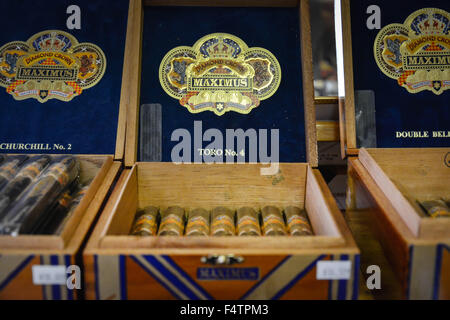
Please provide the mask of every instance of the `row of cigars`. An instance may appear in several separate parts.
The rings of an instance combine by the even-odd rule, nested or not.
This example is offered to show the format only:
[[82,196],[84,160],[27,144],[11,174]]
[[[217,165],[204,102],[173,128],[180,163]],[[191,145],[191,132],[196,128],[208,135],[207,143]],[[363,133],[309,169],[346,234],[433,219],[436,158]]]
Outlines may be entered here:
[[202,208],[196,208],[187,212],[182,208],[177,206],[173,206],[161,211],[156,207],[150,206],[137,212],[133,226],[130,235],[147,236],[185,236],[189,237],[196,236],[268,236],[310,236],[314,234],[307,215],[305,211],[293,206],[287,207],[282,212],[279,208],[272,206],[267,206],[263,208],[258,212],[254,209],[250,207],[243,207],[235,211],[225,207],[217,207],[209,211]]
[[65,225],[82,199],[87,190],[89,184],[83,186],[79,182],[80,164],[74,156],[56,156],[40,155],[34,156],[20,155],[6,156],[0,155],[0,234],[14,236],[26,234],[51,235],[60,235]]

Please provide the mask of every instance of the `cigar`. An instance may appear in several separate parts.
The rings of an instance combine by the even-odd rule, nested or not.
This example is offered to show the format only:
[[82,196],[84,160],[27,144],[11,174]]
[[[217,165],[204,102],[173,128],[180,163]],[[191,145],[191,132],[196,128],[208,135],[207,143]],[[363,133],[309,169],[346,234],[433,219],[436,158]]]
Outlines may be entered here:
[[285,223],[282,214],[278,208],[273,206],[267,206],[262,209],[263,228],[262,226],[264,236],[286,236],[287,234]]
[[45,215],[45,218],[41,221],[40,225],[35,227],[32,232],[34,234],[46,235],[50,235],[54,234],[54,231],[64,217],[67,213],[69,209],[70,205],[72,201],[72,198],[69,190],[60,197],[53,209],[49,210],[49,213]]
[[55,204],[64,191],[66,191],[75,181],[79,173],[79,164],[75,157],[71,156],[58,157],[42,174],[25,192],[12,206],[3,220],[3,224],[0,227],[0,234],[7,234],[15,236],[19,234],[29,234],[44,221],[46,216]]
[[158,208],[151,206],[149,206],[137,212],[134,223],[131,230],[131,235],[138,236],[155,236],[157,229],[157,224]]
[[24,155],[20,155],[18,156],[11,156],[7,157],[0,167],[0,191],[15,177],[18,171],[21,166],[28,158],[28,156]]
[[212,210],[211,229],[211,236],[231,236],[235,235],[235,216],[234,212],[227,208],[223,207],[218,207]]
[[0,217],[2,216],[7,208],[34,180],[45,168],[49,164],[51,160],[50,156],[45,155],[43,156],[36,156],[29,159],[23,166],[17,174],[4,188],[0,194]]
[[450,209],[445,202],[446,201],[440,200],[432,200],[430,201],[425,201],[421,203],[426,212],[431,218],[435,218],[450,217]]
[[173,206],[168,208],[161,213],[161,221],[158,234],[160,236],[182,236],[184,231],[185,217],[184,209],[177,206]]
[[238,236],[261,236],[261,231],[258,213],[252,208],[248,207],[244,207],[237,210],[237,232]]
[[6,158],[6,156],[0,154],[0,165],[3,163]]
[[66,213],[61,215],[62,219],[57,222],[57,223],[53,225],[57,227],[55,229],[51,229],[51,234],[57,235],[61,234],[66,224],[73,214],[83,198],[89,188],[89,185],[87,185],[82,187],[73,195],[68,211],[66,211]]
[[287,227],[290,235],[293,236],[309,236],[313,235],[312,228],[307,215],[306,211],[302,210],[297,207],[290,206],[284,210],[287,223]]
[[209,236],[210,232],[210,215],[207,210],[200,208],[192,210],[189,214],[188,220],[185,232],[185,236]]

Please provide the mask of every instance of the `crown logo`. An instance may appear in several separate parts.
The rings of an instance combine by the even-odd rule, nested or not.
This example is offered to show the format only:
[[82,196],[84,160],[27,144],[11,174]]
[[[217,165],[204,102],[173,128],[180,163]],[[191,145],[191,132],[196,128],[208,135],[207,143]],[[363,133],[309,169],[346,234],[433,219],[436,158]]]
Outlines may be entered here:
[[445,19],[442,15],[437,14],[433,14],[433,12],[428,12],[419,16],[414,20],[411,27],[418,34],[428,35],[432,35],[445,34],[445,30],[449,22],[449,21]]
[[206,50],[208,54],[211,58],[232,58],[236,52],[236,48],[234,48],[229,42],[227,45],[227,40],[222,37],[218,37],[220,38],[217,38],[217,42],[210,45],[208,49]]
[[39,47],[43,50],[48,51],[60,51],[64,48],[65,44],[64,42],[59,39],[58,39],[57,35],[54,31],[53,33],[51,33],[49,37],[41,40],[39,43]]

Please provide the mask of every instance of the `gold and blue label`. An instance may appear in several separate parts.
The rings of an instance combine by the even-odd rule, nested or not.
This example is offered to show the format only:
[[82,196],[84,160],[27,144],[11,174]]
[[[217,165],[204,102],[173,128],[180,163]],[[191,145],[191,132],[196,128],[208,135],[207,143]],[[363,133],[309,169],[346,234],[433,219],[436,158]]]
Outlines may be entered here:
[[391,24],[385,27],[379,32],[374,45],[374,53],[376,61],[381,71],[389,77],[396,80],[401,87],[405,88],[408,92],[413,94],[428,90],[439,96],[445,91],[450,89],[450,15],[447,11],[436,8],[425,8],[412,13],[403,24]]
[[76,38],[66,32],[55,30],[47,30],[34,35],[25,42],[19,41],[10,42],[0,47],[0,86],[6,88],[6,92],[16,100],[35,99],[42,103],[46,102],[51,99],[55,99],[67,102],[82,94],[83,90],[93,87],[102,79],[106,69],[106,57],[102,50],[93,43],[79,43]]
[[247,114],[260,105],[261,101],[270,98],[278,89],[281,79],[281,69],[279,63],[273,54],[264,48],[249,48],[243,40],[230,34],[222,33],[215,33],[203,37],[191,47],[185,46],[177,47],[168,52],[162,60],[159,71],[159,77],[162,88],[170,96],[176,99],[191,113],[198,113],[206,111],[211,111],[220,116],[227,112],[232,111],[243,114]]

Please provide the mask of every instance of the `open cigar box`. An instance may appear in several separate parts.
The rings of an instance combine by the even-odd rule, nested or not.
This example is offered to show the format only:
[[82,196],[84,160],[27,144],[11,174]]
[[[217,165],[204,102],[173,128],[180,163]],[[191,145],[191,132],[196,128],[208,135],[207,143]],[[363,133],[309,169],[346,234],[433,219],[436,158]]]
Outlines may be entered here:
[[[381,285],[397,282],[398,291],[394,296],[382,288],[388,297],[408,299],[450,299],[450,222],[448,209],[450,168],[449,83],[450,62],[442,58],[450,52],[449,33],[450,6],[447,1],[409,2],[407,9],[387,1],[344,1],[336,2],[337,22],[341,28],[337,36],[342,65],[340,78],[344,84],[340,93],[341,123],[346,130],[341,140],[344,152],[349,156],[349,172],[347,217],[353,232],[352,219],[365,222],[366,227],[370,226],[374,240],[381,245],[383,258],[389,262],[381,271]],[[369,242],[355,234],[358,244],[362,251],[361,262],[362,272],[368,266],[381,264],[382,258],[370,252],[375,252]],[[390,272],[396,276],[392,281],[383,277]]]
[[[71,300],[82,296],[82,264],[78,253],[121,170],[124,150],[126,102],[120,100],[122,82],[127,83],[126,75],[122,76],[126,35],[128,3],[124,1],[111,4],[104,1],[82,1],[72,1],[69,7],[58,1],[47,1],[45,6],[39,6],[33,1],[0,4],[2,33],[0,37],[0,158],[5,161],[0,165],[1,177],[7,182],[0,190],[2,201],[0,247],[0,299]],[[29,157],[19,166],[7,165],[8,160]],[[39,167],[29,161],[47,158],[49,163]],[[18,190],[10,186],[17,181],[28,181]],[[11,227],[15,221],[25,221],[15,232]],[[33,178],[30,182],[23,177],[31,171]],[[82,191],[79,198],[75,198],[74,190]],[[66,167],[62,165],[63,159],[71,159]]]
[[[198,1],[131,1],[127,43],[134,56],[127,70],[137,78],[129,89],[131,100],[128,111],[124,169],[83,252],[87,299],[357,299],[358,293],[359,251],[323,178],[317,168],[317,155],[309,19],[309,2],[301,1],[220,1],[213,3]],[[306,211],[314,234],[307,236],[212,236],[188,237],[183,232],[176,236],[142,236],[130,235],[138,211],[150,206],[157,207],[161,215],[175,206],[181,207],[188,214],[198,207],[210,212],[219,207],[224,207],[234,212],[245,206],[259,212],[267,205],[281,211],[293,206]],[[239,131],[252,135],[252,127],[259,138],[259,146],[249,136],[226,148],[209,144],[214,138],[207,138],[208,134],[214,134],[217,143],[220,136]],[[267,138],[260,130],[268,132],[272,154],[280,153],[277,161],[263,161],[265,147],[260,142]],[[193,138],[180,153],[179,137],[192,134]],[[184,23],[182,17],[205,23]],[[256,97],[260,102],[248,101],[245,97]],[[233,90],[224,88],[227,83],[233,83]],[[273,128],[280,135],[275,140]],[[240,73],[239,82],[232,77]],[[253,91],[246,89],[249,84],[253,86]],[[226,91],[221,97],[218,91]]]

